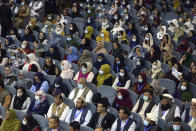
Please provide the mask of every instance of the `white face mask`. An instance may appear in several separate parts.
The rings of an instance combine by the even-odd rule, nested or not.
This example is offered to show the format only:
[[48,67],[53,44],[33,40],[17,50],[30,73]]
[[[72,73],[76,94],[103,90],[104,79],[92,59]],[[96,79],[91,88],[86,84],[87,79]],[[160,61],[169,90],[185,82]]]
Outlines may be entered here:
[[104,34],[100,34],[101,37],[104,38]]
[[183,86],[182,84],[181,89],[183,91],[187,90],[186,89],[186,86]]
[[158,67],[156,65],[152,65],[152,69],[156,69]]
[[24,6],[24,2],[22,2],[21,5]]
[[26,46],[22,44],[21,47],[21,48],[25,49],[26,47]]
[[22,95],[22,93],[17,92],[17,97],[21,97]]
[[47,26],[49,25],[44,25],[45,28],[49,27]]
[[175,131],[179,131],[180,130],[180,126],[178,125],[173,125],[173,130]]
[[70,30],[73,30],[73,27],[70,27]]
[[81,89],[83,88],[83,85],[82,84],[78,84],[78,88]]
[[29,23],[29,26],[32,26],[32,23]]
[[55,84],[56,89],[57,88],[61,86],[59,84]]
[[59,31],[62,29],[58,27],[57,26],[56,30]]
[[133,38],[132,41],[135,42],[137,40]]
[[146,32],[147,30],[148,32],[148,28],[144,28]]
[[82,72],[86,72],[87,70],[88,69],[82,68]]
[[98,59],[98,62],[102,62],[102,59]]
[[121,35],[116,36],[120,39],[121,37]]
[[15,56],[11,56],[11,59],[15,60],[13,59],[17,58]]
[[99,74],[103,75],[101,74],[105,73],[101,70],[99,70]]
[[91,10],[88,10],[88,13],[91,13]]
[[92,21],[88,20],[86,21],[89,23]]
[[116,16],[114,16],[114,19],[117,20],[119,18]]
[[121,100],[122,100],[122,95],[118,95],[118,99]]
[[64,66],[62,64],[61,66],[61,70],[64,70]]
[[136,64],[138,65],[142,64],[141,63],[137,61]]
[[85,30],[86,35],[88,32],[88,30]]
[[125,76],[123,75],[125,74],[120,72],[119,74],[121,77]]
[[150,38],[149,37],[145,37],[145,40],[148,41],[149,41]]
[[22,124],[23,122],[23,125],[27,125],[27,122],[23,120]]
[[39,96],[35,95],[35,99],[36,101],[40,101],[40,100]]
[[126,21],[129,17],[130,16],[125,16]]
[[71,38],[67,38],[67,41],[71,41],[73,39]]
[[48,19],[51,20],[53,18],[49,16]]

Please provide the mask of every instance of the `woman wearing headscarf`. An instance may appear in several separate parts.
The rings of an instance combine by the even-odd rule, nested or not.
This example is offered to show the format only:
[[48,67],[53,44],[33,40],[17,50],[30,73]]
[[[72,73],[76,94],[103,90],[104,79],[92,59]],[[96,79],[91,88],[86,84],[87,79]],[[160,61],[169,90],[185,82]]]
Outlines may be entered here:
[[26,71],[41,72],[41,68],[37,61],[37,60],[36,56],[32,53],[31,53],[27,55],[26,58],[24,65],[22,69],[22,70]]
[[94,77],[94,73],[92,71],[92,63],[88,62],[86,62],[81,65],[81,69],[75,76],[73,80],[75,80],[77,82],[81,79],[79,78],[84,78],[88,81],[86,82],[92,82],[92,81]]
[[14,87],[16,84],[16,77],[18,76],[15,75],[11,66],[6,66],[4,70],[4,84],[9,86]]
[[138,34],[137,30],[135,28],[135,24],[133,22],[129,22],[128,25],[128,29],[126,31],[127,36],[130,37],[133,35],[134,35]]
[[96,26],[93,18],[91,17],[87,17],[87,21],[84,26],[84,30],[87,26],[90,26],[94,29],[96,29]]
[[148,51],[150,51],[151,47],[154,45],[153,38],[151,33],[147,33],[145,36],[145,39],[143,44],[143,48],[144,48]]
[[56,94],[62,93],[66,96],[64,97],[68,97],[69,93],[69,91],[68,87],[64,84],[62,78],[60,77],[56,77],[56,80],[55,78],[54,82],[50,87],[47,93],[48,93],[55,97]]
[[145,90],[150,88],[150,86],[147,81],[146,78],[146,74],[144,72],[140,72],[140,73],[137,78],[137,83],[136,81],[133,87],[133,91],[140,96],[140,95],[144,93],[144,89]]
[[42,44],[40,44],[36,41],[35,40],[33,44],[34,46],[33,53],[37,56],[42,57],[46,54],[43,53],[45,53],[45,49],[44,49]]
[[131,85],[131,81],[126,70],[124,69],[126,68],[120,68],[120,73],[119,71],[118,78],[117,76],[112,86],[114,88],[118,91],[120,89],[127,89],[128,90],[129,89]]
[[188,34],[188,38],[187,39],[189,42],[196,43],[196,32],[194,30],[190,30]]
[[24,41],[34,42],[35,38],[35,36],[33,34],[32,30],[30,28],[26,28],[25,30],[25,34],[22,36],[21,41],[23,41],[26,40]]
[[99,73],[95,79],[95,82],[94,82],[97,86],[98,87],[104,85],[112,86],[113,82],[113,77],[111,73],[111,70],[110,65],[106,64],[105,64],[101,66],[99,70]]
[[160,41],[166,33],[166,29],[167,31],[166,26],[161,26],[159,32],[157,33],[157,37]]
[[179,28],[179,24],[177,19],[173,19],[170,23],[168,30],[172,32],[173,34],[175,32],[176,28]]
[[158,60],[154,61],[152,64],[152,68],[148,70],[147,77],[150,77],[154,79],[158,79],[163,77],[163,72],[164,72],[162,68],[161,67],[161,62]]
[[105,59],[104,54],[101,53],[97,55],[97,59],[95,63],[92,65],[98,70],[99,70],[101,66],[105,64],[109,64],[110,65],[108,61]]
[[43,78],[43,74],[42,74],[39,72],[34,75],[34,80],[33,84],[30,89],[30,91],[37,92],[39,90],[44,90],[42,91],[47,92],[49,88],[49,84],[48,81]]
[[109,23],[107,18],[103,18],[102,21],[101,26],[101,30],[108,30],[110,27]]
[[75,36],[79,36],[80,35],[79,32],[77,25],[75,23],[71,23],[69,26],[69,34],[70,34],[75,37]]
[[49,107],[48,101],[47,101],[45,92],[43,90],[39,90],[35,92],[35,100],[32,101],[28,109],[27,114],[35,114],[45,116],[43,115],[47,114]]
[[180,95],[181,101],[185,103],[185,105],[188,101],[189,103],[193,97],[193,95],[190,89],[189,88],[189,82],[185,80],[183,80],[179,86],[180,87],[179,91],[180,89]]
[[180,38],[182,38],[184,35],[184,31],[182,27],[180,27],[176,28],[176,31],[174,33],[173,41],[174,40],[177,44],[179,42]]
[[118,32],[117,38],[118,42],[118,43],[123,44],[128,44],[128,40],[126,39],[126,35],[125,31],[121,30]]
[[41,128],[37,121],[36,121],[32,115],[27,115],[29,114],[25,115],[21,126],[20,131],[41,131]]
[[183,69],[180,63],[175,63],[173,67],[172,66],[172,70],[168,71],[164,77],[165,78],[172,80],[176,83],[176,86],[178,86],[178,85],[183,78],[183,72],[182,74]]
[[75,63],[76,64],[78,60],[78,55],[77,57],[78,52],[77,54],[77,48],[73,46],[70,46],[68,50],[68,52],[69,52],[67,56],[65,56],[65,60],[67,60],[71,63]]
[[172,43],[171,42],[170,36],[167,34],[166,33],[163,37],[162,41],[161,42],[160,47],[161,51],[166,50],[171,52],[171,54],[174,50],[174,47]]
[[192,51],[189,46],[189,42],[186,40],[182,40],[177,48],[177,50],[176,51],[182,54],[183,53],[187,52]]
[[115,73],[119,73],[121,68],[125,68],[128,72],[128,68],[126,66],[124,57],[122,55],[119,55],[115,56],[115,62],[112,68],[112,69]]
[[122,51],[118,42],[113,42],[112,47],[113,47],[111,52],[110,53],[111,55],[115,57],[116,56],[120,54],[121,54]]
[[195,84],[196,86],[196,63],[194,62],[193,61],[190,67],[190,72],[188,76],[189,76],[188,79],[189,82]]
[[12,109],[8,109],[7,108],[5,117],[0,128],[1,131],[19,131],[19,130],[21,126],[21,124],[20,120],[16,118],[16,112]]
[[83,53],[85,49],[86,50],[92,51],[92,49],[90,43],[91,43],[90,39],[84,37],[82,40],[81,45],[80,43],[78,50],[79,48],[80,53]]
[[182,56],[179,62],[180,64],[189,68],[192,61],[192,57],[190,53],[188,52],[184,52],[182,55]]
[[38,38],[38,43],[41,44],[47,44],[48,43],[48,39],[47,41],[45,34],[42,32],[40,32]]
[[104,42],[102,41],[98,41],[97,43],[97,47],[92,51],[95,52],[97,54],[101,53],[106,54],[108,54],[108,52],[106,48],[104,46]]
[[9,65],[10,65],[15,68],[22,68],[20,67],[24,64],[24,60],[20,59],[18,55],[18,53],[13,52],[12,51],[11,56],[9,59]]
[[8,61],[8,57],[6,55],[6,50],[4,49],[0,49],[0,66],[4,66],[7,65]]
[[82,55],[80,59],[78,61],[78,63],[77,63],[80,68],[83,63],[88,62],[93,63],[92,56],[91,57],[91,52],[90,51],[85,49],[82,53]]
[[67,49],[71,46],[78,47],[78,45],[79,44],[75,43],[75,40],[71,34],[67,34],[67,39],[65,43],[65,49]]
[[100,35],[96,37],[96,41],[110,42],[109,32],[105,30],[101,30],[101,31]]
[[58,47],[55,45],[51,45],[48,52],[46,53],[46,57],[50,57],[52,59],[59,60],[60,61],[61,60],[61,56],[58,50]]
[[112,30],[111,29],[111,34],[112,32],[113,36],[119,32],[121,30],[125,31],[124,30],[124,28],[123,30],[122,25],[121,26],[119,21],[116,21]]
[[56,27],[55,31],[57,35],[62,36],[66,35],[65,34],[64,29],[64,25],[60,23],[56,26]]
[[131,112],[132,108],[132,102],[129,96],[129,91],[125,89],[120,89],[118,92],[118,96],[115,97],[115,102],[114,100],[113,107],[118,110],[120,109],[120,107],[124,106],[122,107],[127,107]]
[[190,30],[194,30],[194,27],[191,22],[186,22],[184,25],[184,31],[188,34]]
[[144,57],[144,53],[142,47],[139,45],[138,45],[134,47],[128,57],[129,58],[130,58],[134,60],[138,58],[139,57]]
[[29,106],[30,106],[31,100],[30,98],[26,93],[25,87],[18,87],[17,90],[16,94],[13,96],[12,101],[10,107],[12,109],[20,110],[25,113],[26,113]]
[[57,66],[55,64],[54,65],[52,59],[50,57],[46,57],[48,58],[45,58],[45,63],[43,69],[44,72],[49,75],[57,75],[55,71],[56,71]]
[[19,48],[17,50],[21,53],[27,55],[33,52],[31,50],[29,47],[29,44],[26,40],[21,43],[21,47],[17,47]]
[[41,32],[45,33],[50,32],[54,30],[51,22],[47,21],[45,23],[44,21],[44,26],[41,30]]
[[63,14],[60,14],[59,16],[58,14],[55,25],[57,26],[59,23],[64,25],[64,27],[67,23],[67,21],[64,17]]
[[118,8],[119,7],[115,4],[113,4],[112,3],[111,8],[108,12],[108,14],[113,15],[117,12]]
[[49,34],[48,43],[47,41],[48,45],[57,45],[61,40],[58,36],[55,31],[52,31],[47,34]]
[[84,34],[85,32],[84,38],[92,39],[92,38],[94,31],[93,27],[91,26],[87,26],[85,29]]
[[64,79],[72,79],[73,78],[74,70],[71,69],[72,66],[71,63],[70,64],[67,60],[63,60],[61,63],[61,72],[60,76]]
[[33,32],[33,30],[39,32],[40,29],[39,28],[36,23],[37,22],[36,18],[31,18],[33,19],[30,19],[29,23],[26,28],[30,28]]
[[150,49],[150,51],[146,54],[145,55],[145,59],[151,62],[151,63],[156,60],[160,60],[161,57],[160,52],[161,52],[159,47],[155,45],[153,45]]
[[145,60],[141,57],[138,58],[133,61],[133,65],[132,70],[133,68],[132,73],[136,78],[138,76],[141,71],[141,70],[145,68]]

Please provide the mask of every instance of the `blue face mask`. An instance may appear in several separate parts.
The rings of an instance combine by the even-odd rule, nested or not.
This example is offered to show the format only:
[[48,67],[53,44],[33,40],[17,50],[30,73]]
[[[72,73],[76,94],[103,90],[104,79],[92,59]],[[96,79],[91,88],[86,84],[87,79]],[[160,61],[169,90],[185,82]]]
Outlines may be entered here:
[[178,125],[173,125],[173,130],[175,131],[179,131],[180,130],[180,126]]
[[138,82],[141,83],[142,83],[143,80],[142,79],[138,79]]
[[120,61],[117,61],[119,62],[115,62],[118,64],[120,64]]
[[82,84],[78,84],[78,88],[81,89],[83,88],[83,85]]
[[146,120],[143,121],[143,122],[145,126],[148,126],[149,124],[150,123]]

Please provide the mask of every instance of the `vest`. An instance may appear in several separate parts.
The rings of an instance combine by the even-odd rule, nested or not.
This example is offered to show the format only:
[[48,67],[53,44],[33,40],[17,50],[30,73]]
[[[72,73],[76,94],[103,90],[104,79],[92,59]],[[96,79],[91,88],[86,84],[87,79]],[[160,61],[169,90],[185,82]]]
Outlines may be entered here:
[[127,123],[123,129],[124,130],[121,130],[121,121],[118,117],[117,124],[117,130],[116,131],[128,131],[129,128],[133,122],[133,120],[134,119],[128,118],[128,122]]
[[0,95],[0,101],[1,105],[4,105],[5,99],[5,97],[9,94],[8,91],[4,90],[3,91]]
[[[85,87],[85,88],[81,96],[85,98],[86,98],[86,96],[90,90],[89,88]],[[74,99],[75,99],[79,91],[79,88],[75,88]]]
[[52,116],[56,116],[56,110],[59,118],[60,118],[64,110],[67,106],[67,105],[63,103],[63,106],[57,110],[57,108],[56,104],[53,104],[52,107]]
[[[150,113],[155,104],[155,103],[152,99],[151,101],[148,105],[145,111],[144,110],[144,115],[146,118],[146,113]],[[138,105],[138,109],[137,109],[136,113],[139,113],[143,106],[144,101],[143,98],[141,98]]]
[[[171,121],[173,121],[174,116],[177,105],[176,104],[172,104],[172,105],[169,110],[165,118],[166,124],[167,124]],[[163,111],[161,109],[161,104],[159,107],[159,111],[158,116],[161,117],[162,117],[162,113]]]
[[[80,118],[80,125],[84,123],[87,112],[88,114],[88,109],[85,107],[84,106],[81,117]],[[70,123],[75,119],[75,115],[76,115],[77,108],[74,108],[72,111],[70,119]]]

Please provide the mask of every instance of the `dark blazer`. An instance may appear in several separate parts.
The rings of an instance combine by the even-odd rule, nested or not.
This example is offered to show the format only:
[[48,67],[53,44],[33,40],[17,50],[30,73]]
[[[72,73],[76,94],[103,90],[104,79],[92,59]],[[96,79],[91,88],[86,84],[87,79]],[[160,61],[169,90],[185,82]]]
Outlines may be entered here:
[[[159,125],[155,124],[150,130],[147,131],[162,131],[162,129]],[[140,128],[140,131],[144,131],[144,125],[142,124]]]
[[0,16],[1,20],[0,18],[0,24],[4,27],[8,27],[12,25],[12,19],[11,21],[12,13],[10,6],[6,4],[2,4],[0,7]]
[[[102,123],[101,126],[104,130],[109,128],[110,130],[111,128],[111,127],[115,120],[115,116],[108,112],[107,113],[103,120],[102,119]],[[89,123],[88,122],[88,126],[94,129],[95,129],[98,122],[99,116],[100,114],[96,112],[97,113],[94,113]]]
[[49,107],[48,101],[46,100],[45,100],[41,103],[34,109],[35,101],[36,100],[33,100],[30,105],[28,109],[27,114],[35,114],[44,116],[44,114],[47,114]]

